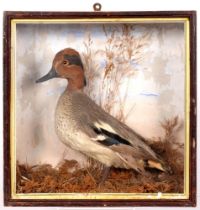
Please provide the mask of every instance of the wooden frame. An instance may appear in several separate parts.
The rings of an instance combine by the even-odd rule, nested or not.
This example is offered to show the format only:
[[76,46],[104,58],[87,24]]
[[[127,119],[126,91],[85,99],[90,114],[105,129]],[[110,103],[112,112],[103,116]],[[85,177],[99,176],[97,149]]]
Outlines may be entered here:
[[[81,12],[5,12],[4,15],[4,204],[7,206],[84,206],[196,206],[196,11],[164,11],[162,12]],[[188,195],[186,196],[178,197],[175,199],[168,197],[155,199],[148,199],[148,197],[126,199],[126,197],[120,198],[108,198],[105,196],[97,198],[87,197],[84,199],[66,199],[62,196],[55,199],[46,197],[36,198],[32,197],[26,198],[13,196],[11,179],[12,181],[12,156],[11,152],[12,152],[11,136],[13,123],[11,119],[12,115],[12,71],[13,59],[11,54],[12,38],[12,22],[16,20],[29,22],[32,20],[42,20],[47,21],[53,19],[56,23],[63,19],[74,20],[95,19],[104,20],[111,18],[116,21],[120,18],[128,19],[132,18],[133,19],[142,18],[144,21],[148,19],[163,19],[161,20],[170,19],[185,19],[188,25],[188,35],[189,41],[188,46],[189,54],[188,52],[189,59],[188,64],[189,72],[188,77],[189,83],[189,91],[188,89],[189,97],[189,128],[188,132],[189,136],[188,157],[189,174],[188,179]]]

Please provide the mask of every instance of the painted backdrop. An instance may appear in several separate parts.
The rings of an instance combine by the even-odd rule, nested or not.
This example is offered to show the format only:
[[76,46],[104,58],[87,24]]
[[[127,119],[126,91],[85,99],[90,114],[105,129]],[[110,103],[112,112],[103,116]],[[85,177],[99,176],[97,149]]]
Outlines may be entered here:
[[180,142],[184,142],[184,105],[185,51],[184,28],[183,23],[169,24],[115,24],[111,25],[105,24],[60,24],[55,25],[49,24],[21,24],[17,25],[16,56],[16,130],[17,160],[21,163],[37,164],[44,163],[48,163],[55,166],[65,158],[82,161],[84,157],[80,154],[68,148],[60,142],[56,135],[54,128],[54,113],[57,101],[59,97],[66,87],[67,81],[60,79],[54,79],[37,85],[35,81],[49,71],[55,54],[62,49],[69,47],[76,49],[80,54],[82,58],[88,86],[84,89],[87,94],[107,111],[148,139],[153,139],[164,135],[161,123],[166,119],[170,119],[178,115],[179,125],[176,132],[177,138]]

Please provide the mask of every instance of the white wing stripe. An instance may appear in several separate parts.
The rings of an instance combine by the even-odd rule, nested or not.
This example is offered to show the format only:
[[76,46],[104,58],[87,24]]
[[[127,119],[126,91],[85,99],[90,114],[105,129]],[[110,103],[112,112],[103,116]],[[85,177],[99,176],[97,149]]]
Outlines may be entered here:
[[97,135],[97,137],[93,138],[91,138],[92,140],[97,141],[102,141],[106,139],[107,138],[103,135]]
[[94,125],[99,129],[103,129],[115,134],[117,134],[117,132],[108,124],[101,121],[97,121],[99,122],[95,122]]

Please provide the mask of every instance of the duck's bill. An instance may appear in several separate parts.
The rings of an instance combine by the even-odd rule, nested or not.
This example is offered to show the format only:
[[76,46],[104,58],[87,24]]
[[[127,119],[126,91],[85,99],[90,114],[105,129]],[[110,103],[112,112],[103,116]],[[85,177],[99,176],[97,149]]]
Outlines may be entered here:
[[36,79],[36,83],[38,83],[46,81],[53,78],[59,77],[59,76],[54,68],[52,68],[47,74],[37,80]]

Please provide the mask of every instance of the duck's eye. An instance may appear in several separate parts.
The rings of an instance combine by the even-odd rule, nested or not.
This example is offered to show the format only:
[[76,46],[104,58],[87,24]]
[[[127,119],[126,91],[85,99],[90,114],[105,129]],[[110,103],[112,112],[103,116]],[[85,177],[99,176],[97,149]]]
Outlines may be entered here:
[[64,65],[69,65],[69,61],[65,60],[63,62]]

